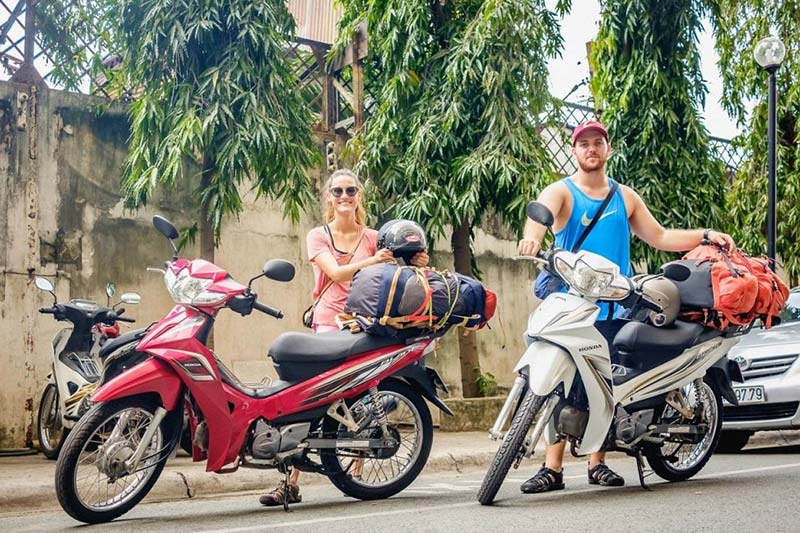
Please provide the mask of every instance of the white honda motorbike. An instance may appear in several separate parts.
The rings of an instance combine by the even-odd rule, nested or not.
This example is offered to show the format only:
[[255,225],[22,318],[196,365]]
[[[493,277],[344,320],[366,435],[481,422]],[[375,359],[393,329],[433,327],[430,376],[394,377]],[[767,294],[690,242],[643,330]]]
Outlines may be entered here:
[[[646,489],[645,478],[653,473],[669,481],[685,481],[698,473],[710,459],[718,442],[722,420],[722,397],[732,404],[738,404],[730,381],[743,382],[738,366],[725,356],[738,341],[739,330],[721,331],[704,328],[701,324],[675,320],[679,303],[668,299],[680,299],[679,286],[695,273],[677,263],[664,266],[664,274],[631,279],[621,275],[617,265],[597,254],[554,249],[529,258],[540,262],[567,285],[568,292],[550,294],[530,316],[526,333],[527,348],[515,368],[517,376],[489,437],[502,442],[478,492],[480,504],[491,505],[511,466],[517,468],[523,459],[531,457],[539,439],[544,436],[546,444],[567,440],[574,455],[581,456],[600,451],[621,451],[636,458],[640,484]],[[614,302],[631,310],[632,319],[620,329],[613,341],[616,352],[612,360],[609,344],[597,328],[598,301]],[[550,228],[554,217],[546,206],[532,201],[527,208],[528,217]],[[508,431],[502,434],[510,412],[514,412]]]

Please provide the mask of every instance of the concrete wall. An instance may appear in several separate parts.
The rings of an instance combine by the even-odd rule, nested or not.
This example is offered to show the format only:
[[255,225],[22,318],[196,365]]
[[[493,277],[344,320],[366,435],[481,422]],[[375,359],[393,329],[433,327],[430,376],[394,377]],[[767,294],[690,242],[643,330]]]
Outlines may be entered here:
[[[188,225],[194,215],[191,206],[191,180],[175,190],[161,190],[146,207],[135,212],[124,211],[118,190],[128,131],[125,109],[85,96],[31,88],[2,82],[0,86],[0,369],[0,449],[31,444],[37,404],[51,366],[50,341],[61,325],[36,310],[51,303],[51,296],[36,289],[31,280],[38,274],[54,280],[59,299],[88,298],[105,303],[104,284],[114,280],[120,293],[133,290],[142,294],[142,305],[128,308],[128,315],[145,324],[160,319],[173,305],[160,275],[146,272],[146,266],[159,266],[170,255],[168,245],[149,224],[153,214],[163,214],[178,225]],[[311,209],[297,226],[283,220],[280,206],[245,195],[246,210],[238,220],[226,220],[216,262],[242,282],[258,272],[265,261],[279,256],[296,264],[297,278],[288,285],[261,279],[254,285],[262,299],[282,309],[287,317],[281,322],[259,314],[244,317],[222,312],[215,331],[215,352],[247,383],[275,375],[266,353],[269,345],[282,330],[302,330],[300,315],[311,299],[312,277],[304,246],[306,231],[321,222],[321,209]],[[487,285],[499,294],[498,315],[491,328],[477,332],[483,371],[493,373],[502,386],[511,383],[511,371],[522,348],[522,333],[528,313],[536,302],[529,289],[535,270],[531,263],[514,263],[508,259],[515,251],[513,236],[495,228],[477,232],[478,262]],[[456,333],[449,334],[428,363],[440,370],[453,395],[461,395]],[[446,243],[437,243],[433,261],[437,267],[453,267]]]

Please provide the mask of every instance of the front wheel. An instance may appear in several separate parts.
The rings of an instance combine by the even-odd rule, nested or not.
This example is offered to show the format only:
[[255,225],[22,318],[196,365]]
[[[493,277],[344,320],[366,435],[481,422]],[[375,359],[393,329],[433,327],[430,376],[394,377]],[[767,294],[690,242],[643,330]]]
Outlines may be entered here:
[[39,406],[37,421],[37,426],[40,449],[47,459],[53,460],[57,459],[60,451],[70,429],[64,427],[59,402],[59,394],[58,389],[55,383],[48,383],[43,391]]
[[520,456],[525,438],[537,414],[544,404],[545,397],[535,395],[526,385],[526,391],[512,420],[511,425],[500,446],[478,492],[478,500],[483,505],[491,505],[511,466]]
[[56,467],[56,494],[63,509],[76,520],[90,524],[110,521],[129,511],[148,493],[158,478],[175,443],[171,430],[177,423],[173,414],[169,414],[161,421],[145,448],[138,465],[132,472],[124,463],[132,457],[154,417],[158,404],[148,398],[135,396],[96,405],[77,424],[66,441]]
[[[341,448],[320,450],[320,458],[332,484],[345,494],[363,500],[385,499],[400,492],[416,479],[426,463],[430,453],[433,436],[433,426],[430,412],[423,398],[410,385],[398,380],[390,379],[378,384],[379,399],[384,407],[388,430],[391,436],[397,443],[395,449],[362,450]],[[323,424],[323,433],[340,438],[379,438],[383,430],[374,420],[356,435],[351,435],[342,424],[327,416]]]
[[[699,386],[692,384],[684,388],[683,392],[689,405],[696,410],[702,404],[699,421],[707,426],[707,432],[698,443],[674,442],[666,442],[659,447],[652,447],[645,450],[646,459],[653,471],[660,477],[668,481],[685,481],[697,474],[708,463],[716,448],[721,434],[722,418],[722,401],[720,392],[713,384],[704,380]],[[690,424],[694,421],[687,420],[668,405],[661,418],[663,423]]]

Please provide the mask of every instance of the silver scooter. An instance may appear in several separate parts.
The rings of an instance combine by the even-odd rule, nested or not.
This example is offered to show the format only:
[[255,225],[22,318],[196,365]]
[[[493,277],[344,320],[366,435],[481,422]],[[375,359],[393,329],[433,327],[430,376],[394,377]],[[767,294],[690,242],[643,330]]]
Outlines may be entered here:
[[[730,381],[743,381],[739,367],[725,356],[742,332],[737,329],[720,331],[665,316],[665,309],[657,294],[649,295],[648,282],[657,278],[662,285],[666,279],[682,282],[694,274],[683,265],[665,269],[665,275],[631,279],[621,275],[617,265],[597,254],[553,249],[533,257],[517,258],[537,261],[566,284],[568,292],[550,294],[530,316],[525,336],[528,346],[515,368],[516,378],[489,436],[502,442],[478,492],[480,504],[491,505],[511,466],[517,468],[523,459],[531,457],[542,435],[548,445],[563,440],[569,441],[573,455],[580,456],[603,450],[624,452],[636,458],[640,484],[646,489],[645,478],[653,473],[669,481],[683,481],[699,473],[713,454],[720,436],[723,397],[732,404],[738,404]],[[612,360],[609,344],[595,326],[599,312],[598,301],[615,302],[632,311],[633,319],[622,327],[614,339],[616,354]],[[543,205],[532,201],[527,208],[528,217],[550,229],[554,220],[552,213]],[[513,417],[507,432],[502,431],[513,410]]]

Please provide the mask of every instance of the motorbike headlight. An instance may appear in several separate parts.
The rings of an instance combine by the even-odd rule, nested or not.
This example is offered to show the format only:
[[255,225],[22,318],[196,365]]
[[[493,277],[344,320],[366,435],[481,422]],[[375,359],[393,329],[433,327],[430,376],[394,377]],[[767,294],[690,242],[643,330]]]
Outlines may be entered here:
[[168,270],[165,276],[165,282],[170,293],[174,301],[180,304],[205,306],[214,305],[223,301],[226,294],[205,290],[214,282],[209,279],[196,278],[190,275],[188,269],[183,269],[176,275]]
[[606,266],[592,265],[581,257],[577,257],[572,264],[558,256],[555,260],[555,267],[558,273],[569,286],[584,296],[597,299],[610,300],[622,300],[631,292],[628,283],[615,283],[619,277],[617,266],[610,267]]

